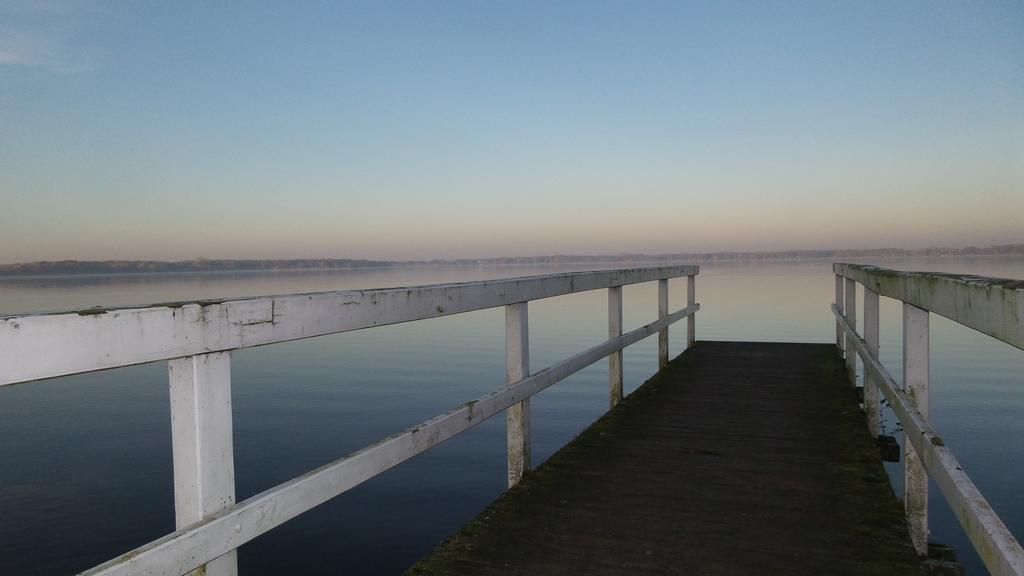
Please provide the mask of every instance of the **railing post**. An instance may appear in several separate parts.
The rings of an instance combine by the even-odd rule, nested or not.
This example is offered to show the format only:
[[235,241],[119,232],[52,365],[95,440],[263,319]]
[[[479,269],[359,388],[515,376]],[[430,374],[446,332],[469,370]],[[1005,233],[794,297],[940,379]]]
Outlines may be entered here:
[[[623,352],[621,349],[608,355],[609,363],[609,407],[613,408],[623,399]],[[608,317],[609,321],[608,330],[609,339],[619,338],[622,334],[623,323],[622,316],[622,286],[613,286],[608,289]]]
[[[836,273],[835,278],[835,305],[840,313],[844,314],[844,277]],[[838,318],[836,319],[836,346],[841,352],[844,350],[845,332]]]
[[[847,277],[845,281],[845,299],[844,314],[852,330],[856,328],[856,281]],[[855,340],[856,336],[852,333],[846,335],[846,363],[848,375],[851,385],[856,385],[857,367],[858,356],[856,350]]]
[[[182,529],[235,503],[230,374],[230,352],[220,352],[175,359],[168,362],[170,398],[176,529]],[[232,550],[191,573],[209,576],[234,576],[237,572],[236,552]]]
[[[929,312],[908,303],[903,303],[903,386],[911,401],[920,413],[927,419],[929,408],[928,392],[929,384]],[[909,441],[904,437],[904,502],[909,531],[916,550],[923,558],[927,553],[928,519],[928,482],[927,473],[919,456]]]
[[[865,285],[864,290],[864,337],[869,356],[877,361],[879,354],[879,295]],[[880,420],[880,402],[878,384],[865,367],[864,374],[864,405],[868,428],[873,438],[879,436]]]
[[[695,320],[696,314],[692,313],[687,318],[687,340],[686,347],[689,348],[693,346],[695,342]],[[696,303],[695,296],[695,275],[687,276],[687,305],[691,306]]]
[[[505,306],[506,358],[507,385],[511,386],[529,376],[528,303],[522,302]],[[509,488],[518,483],[531,466],[531,450],[529,398],[507,409],[508,480]]]
[[[668,314],[668,279],[660,279],[658,282],[658,320],[664,319]],[[658,348],[658,361],[659,369],[667,366],[669,357],[668,348],[668,327],[659,331]]]

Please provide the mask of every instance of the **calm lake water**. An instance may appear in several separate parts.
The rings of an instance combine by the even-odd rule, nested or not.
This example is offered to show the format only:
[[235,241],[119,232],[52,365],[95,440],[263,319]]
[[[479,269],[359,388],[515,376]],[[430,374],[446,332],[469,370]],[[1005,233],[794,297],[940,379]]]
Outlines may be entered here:
[[[0,574],[65,574],[78,572],[174,530],[166,362],[0,388]],[[238,351],[232,361],[237,497],[241,500],[499,387],[504,383],[503,311],[491,310]],[[505,486],[504,418],[494,419],[372,480],[240,548],[241,574],[398,574],[497,497]],[[1024,537],[1024,369],[1024,352],[933,315],[931,419],[976,483],[1018,538]],[[598,268],[591,266],[427,267],[347,271],[0,279],[0,314],[157,302],[462,281]],[[829,307],[834,288],[830,261],[704,265],[697,281],[697,339],[833,342],[835,330]],[[530,303],[531,369],[538,370],[606,339],[606,292],[602,290]],[[605,411],[607,400],[607,364],[602,361],[540,394],[533,402],[534,463],[543,461]],[[884,267],[1024,278],[1024,259],[941,259],[875,261]],[[937,490],[932,486],[932,540],[955,545],[970,574],[985,573]],[[900,378],[900,303],[882,298],[881,357],[894,376]],[[657,319],[656,286],[651,283],[624,288],[624,319],[627,330]],[[656,370],[656,336],[625,351],[626,391],[632,391]],[[685,305],[684,280],[670,281],[670,308]],[[670,331],[671,354],[678,354],[685,337],[684,321]],[[898,489],[902,468],[889,465]],[[889,414],[886,425],[891,434],[895,420]]]

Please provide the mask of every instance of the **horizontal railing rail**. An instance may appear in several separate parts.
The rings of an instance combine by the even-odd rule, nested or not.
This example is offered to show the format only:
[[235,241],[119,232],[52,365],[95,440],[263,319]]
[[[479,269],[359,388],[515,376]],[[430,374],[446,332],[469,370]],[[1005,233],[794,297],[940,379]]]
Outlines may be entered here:
[[[1024,310],[1024,282],[973,276],[893,271],[870,266],[836,263],[833,268],[836,278],[836,301],[831,308],[836,318],[837,344],[845,353],[852,384],[856,382],[856,362],[859,357],[864,368],[864,404],[871,434],[878,434],[880,411],[878,389],[882,392],[902,426],[904,435],[904,504],[912,539],[919,554],[927,554],[928,514],[928,473],[932,476],[987,569],[994,575],[1024,575],[1024,550],[983,496],[943,440],[928,422],[929,346],[929,312],[934,312],[1020,348],[1023,347],[1021,314]],[[903,301],[903,387],[899,385],[879,360],[879,295]],[[856,331],[856,283],[862,284],[864,293],[864,338]]]
[[1024,349],[1024,280],[993,278],[972,275],[888,270],[874,266],[838,263],[833,266],[835,274],[852,280],[868,288],[878,295],[892,298],[940,315],[1018,348]]
[[[208,576],[237,573],[235,550],[248,541],[505,410],[508,418],[509,485],[515,484],[530,467],[529,397],[608,356],[610,406],[622,399],[622,349],[657,332],[659,336],[658,366],[668,363],[668,326],[687,317],[687,347],[695,341],[695,286],[696,266],[666,267],[587,272],[406,288],[337,292],[164,305],[142,308],[90,310],[76,313],[15,316],[0,320],[0,383],[9,384],[167,359],[169,368],[175,496],[176,531],[83,573],[88,575],[153,574],[180,575],[202,568]],[[466,403],[446,413],[235,504],[230,389],[230,350],[500,306],[506,309],[507,386]],[[609,340],[543,370],[529,374],[528,301],[603,288],[608,288]],[[649,281],[658,281],[658,320],[631,331],[622,333],[622,286]],[[687,307],[668,313],[668,278],[687,277]]]
[[400,288],[311,293],[217,301],[175,303],[138,308],[90,309],[71,313],[29,315],[0,318],[0,386],[72,374],[282,342],[372,327],[450,315],[561,295],[697,274],[697,266],[671,266],[572,273]]

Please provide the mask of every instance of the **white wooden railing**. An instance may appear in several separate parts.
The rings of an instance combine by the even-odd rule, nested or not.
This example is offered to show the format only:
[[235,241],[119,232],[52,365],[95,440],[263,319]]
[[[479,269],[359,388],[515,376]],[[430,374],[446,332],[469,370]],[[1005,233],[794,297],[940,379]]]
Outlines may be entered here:
[[[929,362],[929,312],[938,314],[1024,350],[1024,282],[973,276],[886,270],[872,266],[836,263],[833,267],[835,283],[836,344],[844,351],[851,382],[855,383],[858,356],[864,367],[864,404],[870,432],[877,437],[880,417],[879,388],[900,421],[904,434],[904,507],[914,546],[923,557],[927,552],[928,473],[932,476],[988,570],[995,575],[1024,575],[1024,550],[996,514],[957,461],[951,450],[928,422]],[[879,295],[903,301],[903,387],[899,386],[879,360]],[[864,319],[863,339],[856,331],[856,283],[863,285]]]
[[[235,550],[246,542],[504,410],[508,416],[508,485],[514,485],[530,467],[529,397],[603,358],[609,356],[610,405],[614,407],[623,397],[622,349],[659,332],[659,367],[668,364],[668,326],[688,317],[687,347],[695,341],[695,297],[696,266],[659,267],[558,274],[488,281],[375,290],[332,292],[161,305],[142,308],[88,310],[75,313],[16,316],[0,319],[0,386],[157,361],[167,361],[169,370],[176,531],[83,573],[91,575],[179,575],[202,569],[209,576],[236,574]],[[502,306],[506,309],[507,386],[236,504],[235,502],[231,399],[230,359],[232,350],[378,326],[437,317]],[[528,356],[528,301],[597,289],[608,289],[609,340],[531,375]],[[650,281],[658,281],[658,320],[624,334],[622,324],[622,286]],[[675,312],[668,312],[668,278],[687,277],[687,306]]]

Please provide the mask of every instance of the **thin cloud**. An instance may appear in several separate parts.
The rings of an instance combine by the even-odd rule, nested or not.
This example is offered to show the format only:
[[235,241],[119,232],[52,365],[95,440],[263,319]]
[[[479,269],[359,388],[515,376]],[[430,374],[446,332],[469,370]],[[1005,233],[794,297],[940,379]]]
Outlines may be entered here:
[[0,20],[5,21],[0,27],[0,67],[18,67],[43,69],[58,73],[80,73],[95,70],[98,64],[95,48],[79,45],[77,32],[90,11],[72,8],[83,5],[67,5],[50,2],[30,2],[26,3],[0,3]]
[[15,65],[21,63],[21,61],[18,54],[12,52],[0,51],[0,65]]

